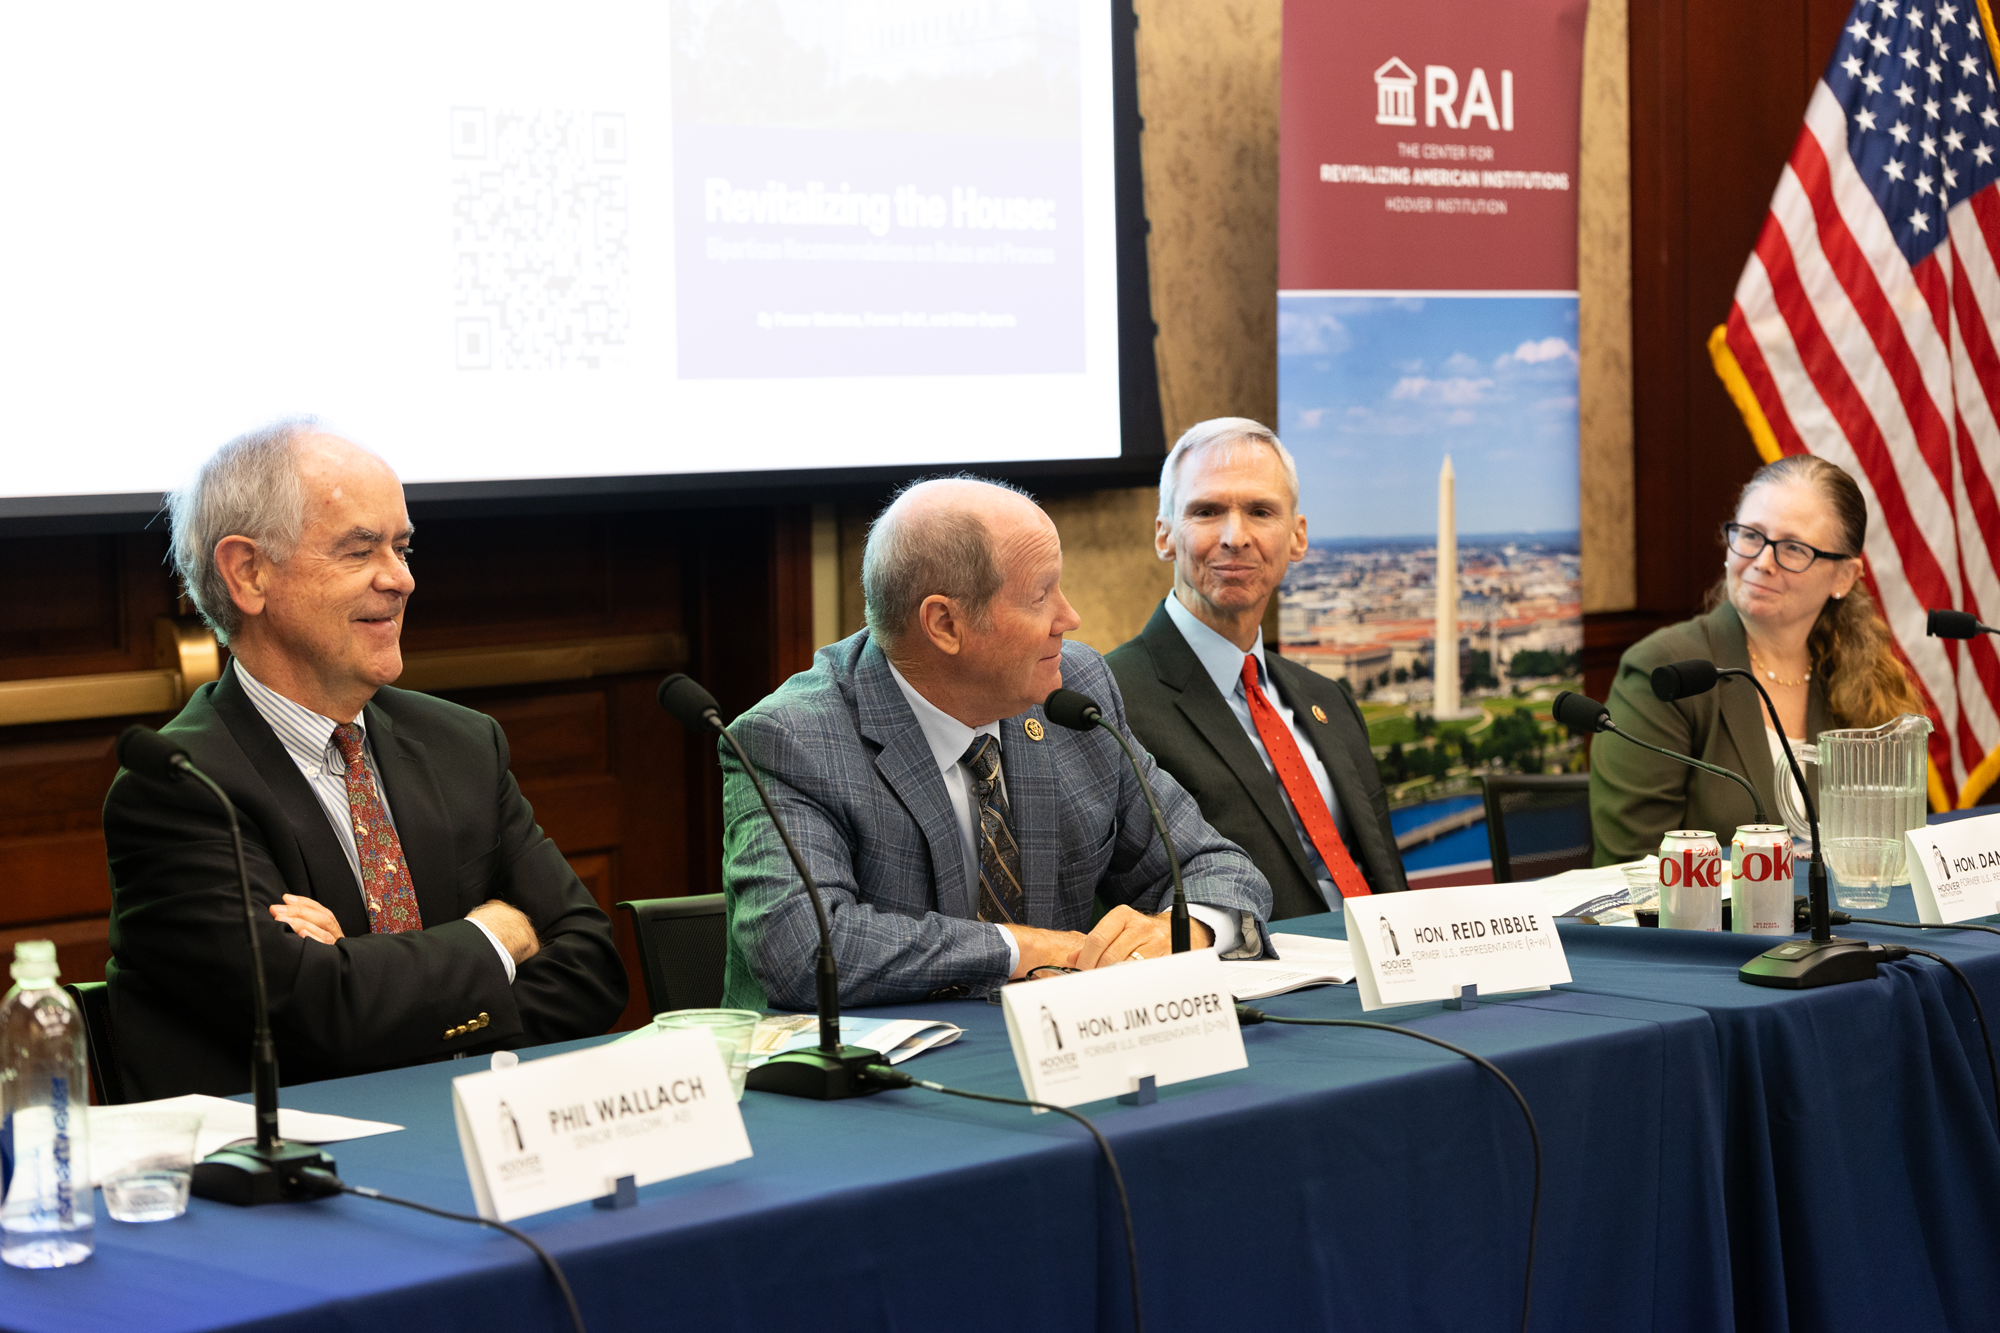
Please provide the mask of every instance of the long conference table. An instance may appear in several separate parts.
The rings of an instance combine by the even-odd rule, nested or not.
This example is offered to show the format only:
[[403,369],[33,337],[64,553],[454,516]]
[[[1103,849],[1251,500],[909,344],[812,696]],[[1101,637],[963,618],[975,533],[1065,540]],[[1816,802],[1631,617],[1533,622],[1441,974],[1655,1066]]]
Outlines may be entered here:
[[[1877,980],[1796,993],[1743,985],[1735,970],[1770,941],[1726,934],[1563,926],[1573,983],[1452,1012],[1430,1003],[1369,1013],[1468,1047],[1500,1065],[1532,1103],[1546,1153],[1532,1324],[1536,1329],[1992,1329],[2000,1317],[2000,1140],[1982,1040],[1960,987],[1927,959],[1885,964]],[[564,1265],[592,1333],[621,1329],[1130,1329],[1124,1237],[1108,1176],[1088,1135],[1068,1120],[911,1089],[836,1104],[745,1094],[752,1159],[641,1189],[635,1209],[566,1208],[519,1222]],[[1518,1329],[1533,1161],[1519,1109],[1492,1077],[1445,1051],[1389,1033],[1260,1025],[1244,1029],[1248,1068],[1160,1090],[1157,1104],[1085,1106],[1117,1151],[1136,1222],[1148,1329]],[[69,1271],[0,1271],[0,1327],[26,1331],[567,1329],[567,1316],[543,1269],[514,1239],[362,1198],[249,1209],[194,1201],[186,1218],[147,1226],[98,1221],[96,1256]],[[469,1066],[452,1062],[285,1089],[286,1106],[400,1123],[404,1131],[332,1146],[343,1179],[460,1212],[474,1209],[453,1124],[449,1080]],[[901,1066],[923,1078],[970,1090],[1021,1094],[998,1007],[952,1001],[915,1010],[962,1025],[964,1038]],[[1928,948],[1955,961],[2000,1016],[2000,936],[1851,926],[1840,934]],[[1364,1018],[1351,984],[1259,1002],[1270,1013]],[[1340,935],[1340,917],[1287,920],[1295,933]],[[1906,888],[1879,915],[1916,920]]]

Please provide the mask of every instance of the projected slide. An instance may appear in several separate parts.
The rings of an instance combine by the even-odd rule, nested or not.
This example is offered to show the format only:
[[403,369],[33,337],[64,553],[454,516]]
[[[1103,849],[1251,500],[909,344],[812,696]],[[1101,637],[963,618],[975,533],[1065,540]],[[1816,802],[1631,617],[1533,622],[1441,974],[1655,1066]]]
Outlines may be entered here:
[[470,483],[1116,456],[1120,449],[1110,10],[1088,0],[594,0],[408,5],[352,0],[334,25],[309,10],[244,3],[35,7],[15,17],[13,50],[39,52],[0,81],[0,156],[13,180],[33,183],[35,206],[0,211],[0,246],[13,255],[0,346],[9,381],[0,403],[0,514],[63,511],[27,500],[152,494],[177,484],[221,440],[280,415],[312,413],[384,454],[409,483]]
[[[1075,14],[1017,4],[829,3],[790,11],[825,21],[784,23],[774,6],[756,10],[684,0],[675,8],[676,261],[681,375],[707,377],[1074,372],[1083,371],[1080,126]],[[785,81],[748,100],[741,80],[760,70],[783,70]]]

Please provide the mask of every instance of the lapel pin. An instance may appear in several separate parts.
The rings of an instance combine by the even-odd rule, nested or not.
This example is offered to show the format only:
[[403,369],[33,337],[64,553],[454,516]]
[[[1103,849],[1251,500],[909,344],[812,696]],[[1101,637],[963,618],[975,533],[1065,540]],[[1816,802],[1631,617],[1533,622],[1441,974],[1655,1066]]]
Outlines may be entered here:
[[1324,723],[1328,721],[1327,714],[1321,706],[1314,704],[1311,709],[1312,714],[1316,721]]
[[1031,741],[1041,741],[1044,736],[1044,729],[1039,721],[1032,717],[1028,717],[1024,723],[1024,731]]

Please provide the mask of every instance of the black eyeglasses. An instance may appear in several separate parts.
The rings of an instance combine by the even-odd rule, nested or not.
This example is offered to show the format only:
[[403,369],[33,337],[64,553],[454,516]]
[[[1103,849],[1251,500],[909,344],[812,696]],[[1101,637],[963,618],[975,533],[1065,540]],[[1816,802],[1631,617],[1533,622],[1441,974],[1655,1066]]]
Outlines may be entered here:
[[1810,569],[1816,559],[1845,560],[1859,558],[1850,554],[1821,550],[1806,543],[1790,540],[1774,541],[1758,529],[1732,522],[1724,525],[1723,532],[1727,546],[1735,554],[1747,560],[1756,560],[1768,545],[1774,547],[1775,560],[1779,567],[1790,572],[1803,573]]

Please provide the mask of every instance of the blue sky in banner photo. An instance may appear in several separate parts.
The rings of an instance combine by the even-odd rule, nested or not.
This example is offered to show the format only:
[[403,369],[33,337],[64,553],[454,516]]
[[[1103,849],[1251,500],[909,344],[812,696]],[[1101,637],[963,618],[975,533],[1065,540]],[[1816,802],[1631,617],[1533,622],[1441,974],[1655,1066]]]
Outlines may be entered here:
[[1350,296],[1314,294],[1279,297],[1279,432],[1300,463],[1303,508],[1314,541],[1435,534],[1437,474],[1447,452],[1455,465],[1459,533],[1573,533],[1579,527],[1577,305],[1574,296]]

